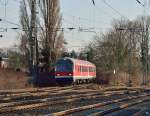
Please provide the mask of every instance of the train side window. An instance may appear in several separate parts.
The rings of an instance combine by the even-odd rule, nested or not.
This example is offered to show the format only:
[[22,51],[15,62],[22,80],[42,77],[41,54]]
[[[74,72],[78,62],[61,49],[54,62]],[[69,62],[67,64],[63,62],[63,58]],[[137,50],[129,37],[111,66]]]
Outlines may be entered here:
[[80,66],[80,72],[82,72],[82,66]]
[[76,71],[78,71],[78,65],[76,65]]
[[80,73],[80,66],[78,66],[78,69]]
[[83,72],[85,72],[85,67],[83,65]]
[[79,69],[79,73],[80,71],[80,66],[78,67]]

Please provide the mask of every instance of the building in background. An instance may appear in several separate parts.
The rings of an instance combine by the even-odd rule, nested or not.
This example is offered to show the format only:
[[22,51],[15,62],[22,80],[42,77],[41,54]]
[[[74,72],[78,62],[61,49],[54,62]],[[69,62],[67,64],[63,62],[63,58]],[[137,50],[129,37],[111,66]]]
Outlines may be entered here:
[[9,63],[8,52],[10,49],[6,48],[0,48],[0,68],[5,69],[9,67]]

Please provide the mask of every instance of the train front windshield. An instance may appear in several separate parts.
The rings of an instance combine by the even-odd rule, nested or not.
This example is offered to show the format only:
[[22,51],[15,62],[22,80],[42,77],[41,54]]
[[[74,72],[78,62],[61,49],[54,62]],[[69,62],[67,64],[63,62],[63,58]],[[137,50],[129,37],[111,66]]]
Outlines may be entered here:
[[73,65],[71,61],[67,60],[66,60],[62,59],[64,60],[59,60],[56,64],[56,72],[72,72],[73,70]]

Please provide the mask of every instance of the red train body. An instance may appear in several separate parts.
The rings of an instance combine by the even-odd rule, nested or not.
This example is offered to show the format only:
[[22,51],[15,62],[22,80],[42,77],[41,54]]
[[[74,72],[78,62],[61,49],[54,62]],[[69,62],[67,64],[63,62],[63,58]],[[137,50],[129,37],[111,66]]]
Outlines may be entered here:
[[76,83],[89,82],[95,79],[96,77],[96,66],[93,64],[87,61],[81,60],[70,58],[66,57],[68,58],[64,58],[60,59],[56,62],[55,69],[55,78],[57,83],[60,84],[69,84]]

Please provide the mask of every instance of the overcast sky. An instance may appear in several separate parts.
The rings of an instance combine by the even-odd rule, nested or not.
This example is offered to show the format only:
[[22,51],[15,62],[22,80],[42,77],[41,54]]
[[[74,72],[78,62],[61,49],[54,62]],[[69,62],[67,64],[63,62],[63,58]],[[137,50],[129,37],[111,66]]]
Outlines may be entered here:
[[[61,12],[63,16],[63,21],[62,19],[63,26],[61,26],[65,28],[65,38],[68,43],[68,48],[71,49],[77,49],[81,48],[86,45],[91,41],[92,41],[94,35],[99,34],[108,30],[111,26],[112,20],[121,18],[121,16],[125,17],[131,20],[135,19],[135,18],[143,13],[143,7],[138,4],[137,4],[136,0],[106,0],[116,11],[112,9],[101,0],[95,0],[95,6],[93,5],[91,0],[60,0],[61,10]],[[19,24],[19,5],[21,4],[18,2],[22,0],[6,0],[7,1],[6,10],[6,14],[5,11],[5,0],[1,0],[0,1],[0,18],[3,18],[16,24]],[[13,45],[18,42],[19,31],[15,31],[8,28],[16,27],[16,25],[7,23],[1,20],[0,24],[0,31],[4,31],[1,28],[7,28],[7,32],[0,32],[0,34],[4,35],[4,37],[0,39],[0,48],[3,47],[9,47]],[[79,27],[86,29],[91,29],[92,32],[82,32],[78,31]],[[67,30],[68,27],[75,27],[76,29],[71,31]],[[142,3],[145,0],[141,0]]]

